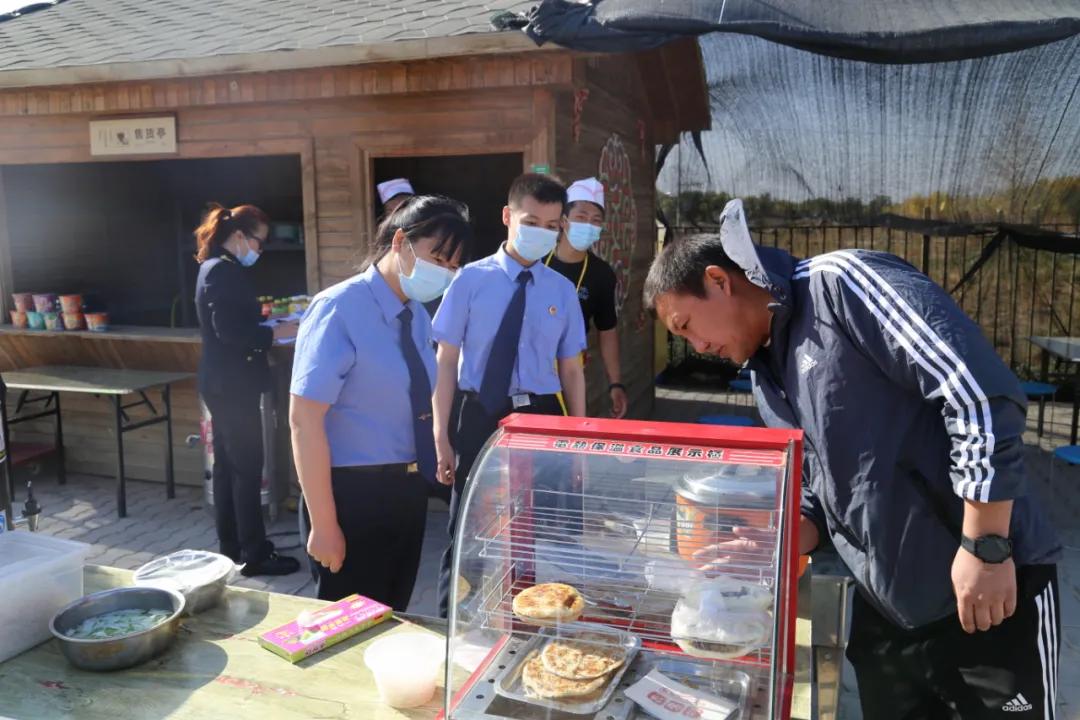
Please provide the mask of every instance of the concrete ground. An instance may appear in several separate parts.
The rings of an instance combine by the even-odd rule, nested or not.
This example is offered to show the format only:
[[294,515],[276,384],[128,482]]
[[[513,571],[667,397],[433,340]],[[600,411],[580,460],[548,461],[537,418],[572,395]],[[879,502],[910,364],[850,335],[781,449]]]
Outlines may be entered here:
[[[159,555],[183,548],[216,549],[213,519],[204,502],[200,488],[178,487],[176,500],[166,501],[163,485],[140,482],[128,483],[128,518],[116,518],[115,483],[109,478],[70,475],[66,485],[59,486],[47,467],[33,478],[36,493],[44,509],[40,532],[92,544],[89,562],[133,569]],[[1035,433],[1036,408],[1029,413],[1029,433],[1025,436],[1028,467],[1033,489],[1043,497],[1068,548],[1061,566],[1061,611],[1063,623],[1059,687],[1059,719],[1080,720],[1080,511],[1080,469],[1055,464],[1051,489],[1051,448],[1067,443],[1069,410],[1063,405],[1049,409],[1044,435],[1040,440]],[[713,413],[754,415],[748,395],[706,392],[702,390],[660,388],[654,420],[693,421],[701,415]],[[439,559],[446,543],[447,509],[440,503],[433,503],[429,515],[419,579],[409,608],[411,612],[433,615],[436,607],[435,588]],[[239,578],[238,585],[278,592],[312,596],[314,591],[306,566],[300,572],[281,578]],[[284,511],[269,528],[273,541],[285,552],[301,558],[295,513]],[[839,717],[848,720],[861,718],[852,670],[846,669]],[[19,479],[29,477],[24,470]]]

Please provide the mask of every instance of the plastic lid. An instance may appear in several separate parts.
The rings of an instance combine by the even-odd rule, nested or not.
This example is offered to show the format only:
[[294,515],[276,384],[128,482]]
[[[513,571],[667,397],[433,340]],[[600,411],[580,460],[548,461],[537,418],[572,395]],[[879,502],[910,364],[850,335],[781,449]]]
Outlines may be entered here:
[[775,470],[761,468],[754,466],[731,466],[714,467],[688,472],[679,479],[674,490],[681,496],[695,503],[710,506],[738,506],[771,509],[775,507],[775,498],[777,486],[777,475]]
[[133,578],[136,585],[163,587],[175,589],[181,592],[186,592],[198,587],[212,583],[230,575],[234,571],[236,566],[230,558],[213,552],[198,550],[182,550],[154,560],[136,570]]

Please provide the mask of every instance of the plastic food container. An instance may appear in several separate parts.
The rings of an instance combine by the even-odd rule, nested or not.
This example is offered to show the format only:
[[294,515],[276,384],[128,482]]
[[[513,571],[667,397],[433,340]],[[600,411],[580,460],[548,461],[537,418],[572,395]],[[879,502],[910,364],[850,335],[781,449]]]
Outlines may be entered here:
[[34,310],[40,313],[52,312],[56,312],[58,302],[56,294],[51,293],[33,294]]
[[109,328],[109,317],[107,313],[87,313],[85,316],[87,326],[90,331],[101,332],[107,331]]
[[676,501],[675,522],[678,554],[685,559],[693,561],[696,552],[715,544],[734,539],[733,528],[738,527],[770,527],[778,480],[777,472],[750,466],[726,466],[721,468],[688,473],[679,479],[675,485]]
[[45,329],[53,331],[63,330],[64,328],[60,313],[54,312],[47,312],[42,313],[44,320]]
[[13,326],[17,328],[28,328],[28,323],[27,312],[18,310],[12,310],[10,313]]
[[445,641],[437,636],[418,632],[400,632],[379,639],[366,649],[364,657],[365,664],[373,672],[376,686],[384,703],[396,708],[413,708],[429,702],[435,694],[437,677],[444,660],[446,649]]
[[79,294],[70,294],[68,295],[61,295],[60,298],[61,309],[63,313],[82,313],[83,309],[83,297]]
[[148,562],[134,572],[133,581],[136,586],[155,587],[175,590],[185,597],[185,614],[193,615],[215,606],[222,598],[228,582],[235,576],[236,566],[230,558],[216,553],[198,550],[182,550]]
[[29,328],[35,330],[43,330],[45,327],[45,319],[43,313],[35,311],[28,311],[26,314]]
[[85,318],[81,312],[70,313],[65,311],[62,315],[64,328],[67,330],[81,330],[85,329]]
[[33,297],[32,293],[13,293],[12,297],[15,310],[22,312],[26,312],[34,310]]
[[83,564],[90,547],[85,544],[22,531],[0,533],[0,577],[3,581],[4,592],[0,607],[0,663],[51,638],[49,623],[51,619],[59,610],[83,595]]

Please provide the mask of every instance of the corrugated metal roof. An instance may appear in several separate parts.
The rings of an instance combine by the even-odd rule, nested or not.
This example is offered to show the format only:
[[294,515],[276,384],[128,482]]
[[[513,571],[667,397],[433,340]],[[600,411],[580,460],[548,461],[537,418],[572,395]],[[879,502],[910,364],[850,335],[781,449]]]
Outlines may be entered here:
[[524,12],[537,0],[490,2],[457,0],[197,0],[69,0],[0,23],[0,72],[200,58],[215,56],[321,49],[492,32],[490,17],[502,11]]

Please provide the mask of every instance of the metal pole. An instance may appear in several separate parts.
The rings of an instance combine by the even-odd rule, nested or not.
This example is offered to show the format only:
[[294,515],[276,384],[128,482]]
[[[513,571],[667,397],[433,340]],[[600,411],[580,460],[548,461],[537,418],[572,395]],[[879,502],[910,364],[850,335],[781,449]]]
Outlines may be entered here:
[[[930,243],[931,237],[927,234],[922,235],[922,271],[928,276],[930,275],[930,271],[929,267],[930,263]],[[924,208],[924,220],[930,221],[931,217],[931,210],[928,206]]]

